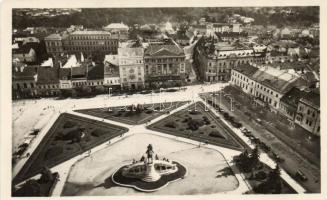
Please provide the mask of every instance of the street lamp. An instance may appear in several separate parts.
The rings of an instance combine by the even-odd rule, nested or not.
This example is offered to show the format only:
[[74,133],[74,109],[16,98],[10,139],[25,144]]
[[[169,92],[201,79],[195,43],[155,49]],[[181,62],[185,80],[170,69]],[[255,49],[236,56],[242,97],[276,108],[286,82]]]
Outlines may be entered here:
[[[111,93],[112,89],[113,88],[109,87],[108,94],[108,100],[110,100]],[[110,107],[108,107],[108,111],[112,111]]]

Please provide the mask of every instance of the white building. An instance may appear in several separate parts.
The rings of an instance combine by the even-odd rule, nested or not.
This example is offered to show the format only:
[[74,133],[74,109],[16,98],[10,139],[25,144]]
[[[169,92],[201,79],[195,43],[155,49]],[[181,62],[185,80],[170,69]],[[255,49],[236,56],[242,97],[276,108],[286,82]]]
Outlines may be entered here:
[[293,87],[300,84],[300,76],[295,73],[291,73],[285,70],[279,70],[270,66],[266,66],[258,68],[250,65],[243,65],[236,68],[232,69],[231,78],[231,83],[235,85],[240,87],[244,92],[249,94],[254,97],[254,101],[261,105],[266,105],[270,106],[274,110],[279,109],[280,104],[280,100],[284,94],[290,90]]
[[143,63],[144,50],[142,46],[141,45],[137,46],[133,46],[136,44],[134,43],[129,43],[125,42],[127,43],[121,43],[120,48],[119,46],[118,50],[119,70],[120,80],[122,87],[128,87],[126,88],[136,89],[142,87],[144,87],[144,61]]
[[127,33],[129,31],[129,27],[121,22],[122,23],[112,23],[102,28],[106,31],[108,31],[112,33]]

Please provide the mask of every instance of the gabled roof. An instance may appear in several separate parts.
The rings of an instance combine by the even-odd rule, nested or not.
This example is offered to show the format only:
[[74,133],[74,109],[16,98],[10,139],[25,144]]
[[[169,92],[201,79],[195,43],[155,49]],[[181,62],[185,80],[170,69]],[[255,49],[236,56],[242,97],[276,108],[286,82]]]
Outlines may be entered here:
[[44,40],[58,40],[62,39],[61,35],[59,34],[52,34],[44,38]]
[[145,54],[145,55],[152,56],[175,56],[184,55],[184,50],[179,47],[175,45],[151,45],[146,49]]
[[108,25],[104,28],[113,29],[128,29],[128,26],[122,23],[112,23]]

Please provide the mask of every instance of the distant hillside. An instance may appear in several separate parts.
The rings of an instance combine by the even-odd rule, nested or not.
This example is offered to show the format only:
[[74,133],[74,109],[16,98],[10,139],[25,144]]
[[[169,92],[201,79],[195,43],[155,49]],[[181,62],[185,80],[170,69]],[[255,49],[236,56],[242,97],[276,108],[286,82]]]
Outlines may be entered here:
[[[243,16],[255,18],[254,24],[266,25],[271,24],[279,26],[288,25],[308,26],[314,23],[319,23],[319,7],[266,7],[258,8],[246,7],[240,8],[218,7],[220,8],[213,7],[211,8],[120,8],[82,9],[82,12],[73,14],[53,17],[39,17],[25,16],[17,9],[13,9],[13,28],[23,28],[31,26],[39,26],[68,27],[72,24],[84,25],[85,27],[92,28],[98,28],[113,22],[123,22],[129,25],[135,24],[158,23],[167,21],[182,22],[182,21],[191,22],[205,16],[207,21],[218,22],[223,22],[226,18],[226,16],[231,16],[234,14],[239,14]],[[283,12],[291,9],[291,13]]]

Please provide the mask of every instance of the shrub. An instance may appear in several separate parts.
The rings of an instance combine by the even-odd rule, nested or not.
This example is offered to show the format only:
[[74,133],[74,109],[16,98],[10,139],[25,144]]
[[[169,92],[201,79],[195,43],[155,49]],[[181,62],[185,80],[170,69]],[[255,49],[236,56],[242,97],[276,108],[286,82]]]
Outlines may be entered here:
[[63,147],[61,146],[55,146],[50,148],[46,151],[45,156],[45,160],[49,160],[63,153]]
[[208,117],[204,116],[203,117],[204,124],[209,125],[211,124],[210,119],[209,121]]
[[264,171],[260,171],[256,173],[254,177],[255,179],[260,180],[264,180],[267,176],[267,175]]
[[198,120],[192,119],[188,121],[188,128],[194,131],[197,130],[198,130],[198,128],[204,125],[203,121],[202,120]]
[[216,130],[213,131],[209,133],[209,136],[212,137],[224,139],[226,138],[220,133]]
[[80,130],[79,129],[75,129],[70,131],[69,131],[66,133],[61,134],[61,139],[64,140],[71,140],[73,142],[79,142],[81,139],[82,134]]
[[63,126],[63,128],[71,128],[75,126],[76,124],[77,123],[70,121],[69,121],[65,122],[65,124]]
[[173,121],[167,123],[163,126],[170,128],[176,128],[177,126],[177,124]]
[[95,137],[99,137],[103,135],[104,134],[103,131],[99,130],[100,129],[95,129],[95,130],[91,132],[91,135]]
[[192,110],[189,112],[189,114],[194,115],[198,115],[200,113],[198,111]]

